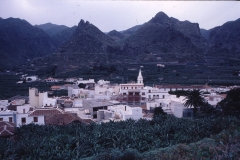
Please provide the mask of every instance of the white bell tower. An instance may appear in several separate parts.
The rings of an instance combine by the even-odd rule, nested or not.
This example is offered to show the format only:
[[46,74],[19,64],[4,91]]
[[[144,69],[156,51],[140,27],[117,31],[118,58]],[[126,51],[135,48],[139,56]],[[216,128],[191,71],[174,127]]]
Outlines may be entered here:
[[143,84],[143,79],[141,71],[141,70],[140,68],[139,73],[137,80],[138,85],[139,84]]

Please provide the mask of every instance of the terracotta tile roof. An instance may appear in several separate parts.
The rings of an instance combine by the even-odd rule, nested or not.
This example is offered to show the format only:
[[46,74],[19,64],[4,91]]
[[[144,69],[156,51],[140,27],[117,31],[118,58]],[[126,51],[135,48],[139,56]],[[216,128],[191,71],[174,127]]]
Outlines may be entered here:
[[0,136],[9,136],[14,135],[14,123],[2,121],[0,123]]
[[28,116],[37,116],[48,115],[59,114],[63,114],[64,112],[62,109],[58,108],[40,108],[35,110],[31,112],[30,112]]
[[51,86],[52,91],[53,90],[60,89],[62,87],[60,86]]
[[73,122],[80,122],[89,124],[90,123],[94,121],[90,120],[90,122],[87,118],[87,120],[82,119],[79,117],[78,117],[76,113],[66,113],[62,114],[57,114],[45,116],[45,124],[54,125],[60,125],[69,124]]

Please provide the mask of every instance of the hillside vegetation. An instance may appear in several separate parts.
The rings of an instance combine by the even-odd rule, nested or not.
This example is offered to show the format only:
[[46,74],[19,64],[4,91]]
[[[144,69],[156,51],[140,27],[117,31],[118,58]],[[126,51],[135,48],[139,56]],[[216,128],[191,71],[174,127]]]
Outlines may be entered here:
[[93,123],[89,125],[79,123],[60,126],[42,126],[31,124],[22,126],[16,129],[16,133],[14,137],[9,139],[0,138],[0,159],[78,159],[82,158],[95,159],[151,159],[153,158],[158,159],[190,159],[207,158],[212,159],[220,157],[238,157],[240,152],[239,143],[240,120],[234,117],[211,117],[199,119],[181,119],[170,116],[164,116],[160,115],[151,121],[142,119],[135,121],[130,119],[126,121],[103,123],[101,125]]

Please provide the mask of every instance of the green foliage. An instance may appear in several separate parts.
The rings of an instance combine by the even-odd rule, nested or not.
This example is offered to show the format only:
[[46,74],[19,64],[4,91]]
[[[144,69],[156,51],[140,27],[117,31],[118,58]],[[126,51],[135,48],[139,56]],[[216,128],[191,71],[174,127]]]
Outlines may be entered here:
[[136,121],[131,119],[124,121],[103,123],[100,125],[93,123],[89,125],[78,123],[61,126],[36,125],[32,124],[22,126],[16,129],[15,136],[10,139],[0,138],[0,159],[81,159],[89,157],[94,157],[100,159],[139,159],[140,154],[160,148],[169,147],[180,143],[185,144],[195,142],[207,137],[210,137],[219,133],[223,130],[234,129],[240,125],[240,121],[234,117],[225,117],[194,119],[181,119],[167,115],[159,115],[151,121],[143,119]]
[[227,94],[227,97],[220,102],[218,104],[219,108],[220,106],[221,108],[225,114],[235,114],[239,115],[240,109],[240,88],[236,88],[238,89],[234,89],[230,90]]
[[176,95],[178,97],[182,96],[186,96],[188,93],[188,91],[182,90],[177,90],[175,91],[170,91],[167,93],[174,95]]
[[205,100],[203,96],[203,92],[199,90],[195,90],[195,89],[191,91],[188,91],[186,96],[185,99],[184,105],[185,107],[189,107],[193,106],[194,108],[193,107],[194,113],[194,117],[196,114],[197,108],[198,108],[205,105]]
[[154,117],[155,117],[159,115],[165,115],[167,114],[163,111],[162,107],[156,107],[155,109],[154,107],[153,115],[154,113]]

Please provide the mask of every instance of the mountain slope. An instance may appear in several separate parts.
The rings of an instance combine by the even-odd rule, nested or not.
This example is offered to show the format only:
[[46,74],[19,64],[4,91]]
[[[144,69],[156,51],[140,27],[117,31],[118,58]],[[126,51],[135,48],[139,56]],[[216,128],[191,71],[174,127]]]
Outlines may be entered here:
[[9,18],[7,19],[0,19],[0,50],[1,54],[0,61],[0,66],[4,68],[5,67],[12,67],[12,66],[20,64],[28,59],[46,55],[51,53],[51,52],[55,50],[55,46],[52,45],[50,37],[42,30],[38,28],[33,26],[26,21],[24,20],[13,18]]
[[103,53],[108,52],[107,50],[112,47],[116,46],[115,42],[112,39],[102,32],[96,27],[88,22],[89,21],[84,22],[84,20],[81,20],[78,25],[73,35],[69,41],[69,42],[59,49],[59,52],[64,53]]
[[52,42],[56,47],[56,48],[60,47],[64,44],[68,42],[69,40],[73,35],[73,34],[75,31],[77,27],[78,26],[73,26],[75,27],[68,28],[56,34],[51,37],[52,41]]
[[45,31],[50,37],[59,33],[66,29],[70,28],[64,25],[58,25],[50,23],[45,23],[47,24],[35,25],[35,27],[37,27]]
[[56,50],[53,54],[46,56],[41,59],[36,59],[34,62],[36,67],[39,69],[44,65],[44,63],[57,65],[61,72],[66,72],[85,67],[93,66],[95,64],[99,65],[100,64],[107,64],[112,63],[121,58],[120,56],[121,50],[119,46],[107,35],[102,32],[96,27],[92,24],[87,21],[81,20],[75,30],[70,39],[64,44]]
[[196,23],[192,23],[188,21],[179,21],[174,18],[169,18],[164,12],[160,12],[149,21],[143,25],[127,38],[123,39],[121,43],[129,47],[136,49],[131,51],[135,53],[137,49],[138,53],[145,54],[143,53],[162,54],[171,53],[174,57],[171,58],[176,60],[176,58],[180,55],[186,54],[190,56],[196,57],[198,53],[199,55],[205,52],[208,45],[200,33],[199,25]]
[[201,29],[200,28],[200,32],[203,37],[207,40],[209,39],[209,34],[211,30]]
[[209,40],[211,47],[211,52],[215,53],[215,55],[220,54],[228,55],[230,54],[233,56],[239,57],[240,59],[240,19],[237,19],[237,20],[229,22],[226,23],[221,26],[216,27],[212,29],[211,30],[209,34]]

